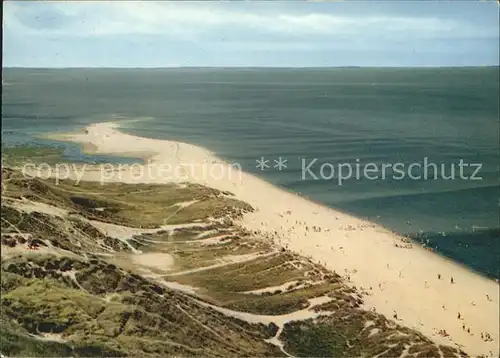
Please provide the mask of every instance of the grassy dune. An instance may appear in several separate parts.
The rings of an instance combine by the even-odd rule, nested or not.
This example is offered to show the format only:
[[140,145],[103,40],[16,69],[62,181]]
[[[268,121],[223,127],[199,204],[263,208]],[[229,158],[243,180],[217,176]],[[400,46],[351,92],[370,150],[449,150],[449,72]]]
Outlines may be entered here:
[[464,354],[451,347],[438,346],[416,331],[403,327],[379,314],[362,310],[363,294],[346,284],[341,277],[302,257],[275,246],[265,238],[237,226],[237,219],[253,209],[230,194],[198,185],[185,184],[149,185],[106,184],[64,181],[57,186],[54,181],[23,177],[19,171],[2,168],[2,236],[1,277],[2,309],[0,319],[1,354],[12,356],[286,356],[399,356],[403,354],[416,357],[460,356]]
[[2,144],[2,161],[3,165],[16,166],[20,166],[26,163],[35,163],[39,164],[44,163],[51,164],[55,164],[61,161],[64,151],[62,147],[58,146],[39,146],[27,145],[7,146]]

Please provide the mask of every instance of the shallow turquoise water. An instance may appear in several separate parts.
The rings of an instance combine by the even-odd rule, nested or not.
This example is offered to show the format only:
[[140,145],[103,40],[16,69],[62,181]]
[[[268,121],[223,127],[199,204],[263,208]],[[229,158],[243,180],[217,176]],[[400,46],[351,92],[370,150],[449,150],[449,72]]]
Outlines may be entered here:
[[[94,122],[121,119],[125,131],[143,136],[184,141],[207,147],[229,161],[240,163],[245,170],[256,174],[271,182],[330,206],[376,221],[397,231],[427,241],[440,252],[487,275],[499,277],[499,179],[498,158],[499,74],[496,68],[415,69],[182,69],[158,70],[106,69],[38,70],[4,69],[2,140],[7,143],[29,141],[39,132],[72,130]],[[438,165],[444,163],[446,175],[460,162],[482,164],[479,174],[482,180],[465,180],[458,177],[454,180],[394,179],[390,170],[385,180],[373,180],[365,177],[346,179],[340,186],[337,177],[327,180],[302,179],[302,159],[309,163],[316,158],[313,172],[318,175],[321,164],[350,163],[354,165],[400,163],[406,167],[413,163],[423,163],[424,158]],[[261,156],[272,162],[280,157],[287,159],[287,168],[281,171],[272,167],[263,171],[255,167]],[[67,153],[73,160],[81,155],[76,147],[69,145]],[[98,157],[85,159],[105,161],[117,158]],[[463,173],[469,177],[475,169],[467,167]]]

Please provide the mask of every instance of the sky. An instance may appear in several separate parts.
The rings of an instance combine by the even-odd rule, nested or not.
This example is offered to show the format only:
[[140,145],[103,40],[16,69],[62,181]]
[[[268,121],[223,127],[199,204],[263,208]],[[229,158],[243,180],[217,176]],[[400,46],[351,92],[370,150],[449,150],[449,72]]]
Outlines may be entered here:
[[3,67],[177,67],[181,66],[256,67],[379,66],[474,66],[499,64],[499,8],[495,1],[355,1],[332,2],[270,1],[181,2],[87,1],[56,2],[40,1],[6,1],[3,5]]

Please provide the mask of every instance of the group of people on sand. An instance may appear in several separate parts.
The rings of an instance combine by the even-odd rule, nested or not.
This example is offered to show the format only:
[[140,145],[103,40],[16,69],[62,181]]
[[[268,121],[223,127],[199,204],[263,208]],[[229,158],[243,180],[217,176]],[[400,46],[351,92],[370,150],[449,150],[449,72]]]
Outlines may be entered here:
[[319,226],[313,226],[312,228],[314,232],[322,232],[322,228]]
[[[278,240],[284,247],[283,250],[289,251],[289,245],[280,241],[285,238],[276,231],[270,233],[265,230],[256,230],[255,234],[259,233],[270,239]],[[310,231],[317,232],[328,231],[330,230],[324,230],[319,226],[313,226],[311,227],[307,226],[305,222],[296,220],[295,224],[304,227],[306,233]],[[412,249],[412,242],[410,238],[404,237],[401,239],[401,243],[394,243],[394,247]],[[486,342],[494,340],[489,333],[486,332],[481,334],[481,338]],[[346,231],[357,230],[356,226],[348,225],[340,229]],[[445,329],[440,329],[437,334],[447,338],[449,335]],[[472,335],[470,328],[463,324],[462,325],[462,329]],[[349,282],[351,278],[350,275],[346,272],[344,278]],[[396,311],[394,311],[393,318],[395,320],[400,320]],[[463,317],[459,311],[456,318],[463,321]],[[455,284],[455,280],[453,276],[450,276],[450,284]],[[438,280],[442,280],[442,276],[439,272],[437,275]],[[423,247],[432,251],[432,248],[428,247],[424,243]],[[261,221],[261,227],[266,227],[265,223]],[[491,301],[490,295],[486,295],[487,300]],[[382,292],[382,284],[379,284],[379,288]],[[428,287],[427,280],[424,285]],[[285,214],[290,215],[290,211]],[[402,278],[400,271],[399,277]],[[295,230],[295,226],[291,227]],[[390,268],[388,264],[386,268]],[[446,309],[444,305],[442,309]]]
[[[489,333],[485,332],[481,334],[481,339],[482,339],[486,342],[493,341],[493,339]],[[462,326],[462,330],[467,332],[468,334],[473,335],[469,327],[466,327],[465,323],[463,323]],[[439,333],[442,336],[448,336],[448,333],[444,330],[440,330]],[[457,318],[458,320],[462,320],[464,319],[461,313],[459,311],[457,314]],[[454,276],[450,277],[450,283],[455,285],[455,281],[453,277]],[[486,294],[486,298],[490,303],[492,300],[488,294]],[[437,277],[439,280],[443,277],[438,272]],[[476,306],[474,302],[470,303],[474,306]],[[444,304],[442,309],[446,309]],[[426,283],[427,285],[427,280]]]
[[394,246],[398,248],[411,249],[413,248],[413,245],[410,243],[405,243],[401,244],[397,243],[394,243]]
[[481,334],[481,338],[486,342],[493,341],[493,340],[489,333],[485,332],[484,335],[482,332]]
[[[482,339],[486,342],[493,341],[493,339],[489,333],[485,332],[481,332],[481,339]],[[466,327],[466,326],[463,322],[462,326],[462,330],[467,332],[468,334],[473,335],[471,332],[470,328]],[[463,318],[460,313],[461,312],[458,312],[457,317],[457,319],[462,320],[463,320]]]
[[[451,276],[450,279],[450,283],[453,284],[455,283],[453,276]],[[438,280],[439,279],[440,280],[442,276],[441,275],[439,272],[437,275]]]
[[449,335],[445,329],[440,329],[442,330],[439,330],[438,334],[441,336],[446,337],[450,336]]

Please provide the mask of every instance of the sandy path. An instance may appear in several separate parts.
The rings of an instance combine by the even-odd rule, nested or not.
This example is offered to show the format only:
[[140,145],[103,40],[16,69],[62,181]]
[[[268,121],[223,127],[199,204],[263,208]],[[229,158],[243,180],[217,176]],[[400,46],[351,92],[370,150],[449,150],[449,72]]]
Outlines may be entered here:
[[35,202],[27,199],[22,198],[24,199],[4,198],[5,202],[12,205],[15,208],[22,211],[27,213],[36,212],[40,212],[45,214],[52,215],[60,217],[64,217],[68,215],[68,211],[55,206],[39,202]]
[[292,280],[294,281],[288,281],[281,285],[276,286],[272,286],[248,291],[243,291],[239,293],[245,294],[256,295],[261,295],[267,293],[273,293],[277,291],[286,292],[295,291],[303,288],[307,286],[314,286],[319,285],[324,283],[324,281],[314,281],[310,280],[302,281]]
[[251,261],[262,258],[271,256],[277,253],[273,251],[274,252],[262,253],[257,253],[237,255],[226,255],[218,259],[219,263],[208,266],[200,267],[183,271],[173,272],[166,275],[159,276],[161,277],[169,276],[177,276],[190,274],[205,271],[214,269],[226,266],[237,263],[242,263]]
[[[367,289],[372,294],[365,299],[367,309],[374,308],[391,319],[396,311],[399,323],[419,330],[439,343],[458,345],[472,356],[481,354],[499,356],[499,287],[497,283],[415,245],[410,249],[396,248],[393,243],[399,242],[400,237],[379,226],[309,201],[297,195],[278,188],[256,177],[233,168],[206,150],[189,144],[136,137],[119,132],[115,123],[102,123],[89,126],[86,133],[57,136],[58,139],[94,145],[97,152],[118,155],[125,152],[137,155],[148,153],[149,163],[144,166],[135,166],[129,170],[99,171],[94,170],[83,173],[83,180],[163,183],[170,182],[193,182],[232,192],[240,199],[247,202],[258,210],[245,216],[242,225],[251,230],[258,230],[269,235],[278,243],[319,263],[349,278],[353,285]],[[224,169],[224,175],[205,175],[211,168]],[[489,333],[494,340],[486,343],[481,337],[481,333]],[[452,339],[439,336],[436,332],[445,329]],[[321,228],[321,231],[313,230],[313,226]],[[79,173],[73,173],[72,177],[77,178]]]
[[291,356],[284,349],[283,343],[279,339],[285,324],[294,321],[313,319],[323,315],[331,314],[331,312],[323,311],[315,312],[313,308],[333,300],[332,298],[325,296],[308,299],[309,304],[307,308],[281,315],[262,315],[245,312],[237,311],[213,305],[206,302],[197,300],[198,303],[206,307],[209,307],[227,316],[233,317],[252,324],[257,324],[261,323],[266,325],[273,323],[278,326],[278,330],[274,337],[266,340],[266,342],[273,344],[279,347],[286,355]]

